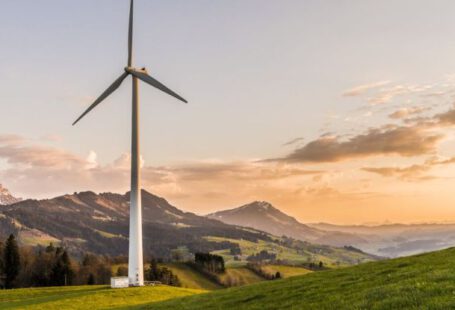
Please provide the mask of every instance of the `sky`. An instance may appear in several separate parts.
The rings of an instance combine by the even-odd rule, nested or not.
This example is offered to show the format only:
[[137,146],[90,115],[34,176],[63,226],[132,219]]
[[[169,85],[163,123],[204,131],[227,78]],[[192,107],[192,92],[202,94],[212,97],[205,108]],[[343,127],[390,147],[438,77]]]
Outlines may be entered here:
[[[193,0],[150,1],[136,0],[134,49],[134,65],[147,68],[149,73],[189,101],[188,106],[144,84],[140,84],[142,177],[143,188],[164,197],[179,208],[200,214],[236,207],[255,200],[267,201],[303,222],[325,222],[345,224],[396,222],[455,222],[455,210],[451,187],[455,174],[455,26],[453,1],[351,1]],[[131,82],[128,78],[118,90],[73,128],[72,123],[123,71],[127,58],[128,0],[21,0],[0,2],[0,182],[17,196],[28,198],[47,198],[78,191],[113,192],[125,193],[129,187],[129,157],[131,125]]]

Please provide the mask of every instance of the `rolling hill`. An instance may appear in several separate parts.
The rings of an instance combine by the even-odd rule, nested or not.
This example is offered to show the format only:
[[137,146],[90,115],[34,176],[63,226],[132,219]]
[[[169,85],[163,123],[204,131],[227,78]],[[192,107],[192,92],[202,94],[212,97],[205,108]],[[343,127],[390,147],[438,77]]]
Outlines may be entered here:
[[141,308],[148,304],[159,301],[196,294],[204,293],[206,291],[165,286],[145,287],[126,289],[112,289],[108,286],[69,286],[67,287],[29,288],[25,289],[5,290],[0,290],[0,309],[14,309],[45,310],[78,309],[124,309]]
[[408,309],[455,309],[455,293],[455,247],[442,251],[377,262],[367,263],[356,266],[341,269],[318,272],[282,280],[263,282],[239,288],[234,288],[183,298],[176,299],[150,305],[147,309],[231,309]]
[[85,309],[151,309],[155,310],[174,309],[190,310],[195,309],[242,309],[323,309],[350,309],[455,309],[455,272],[455,248],[445,250],[403,258],[373,262],[345,268],[311,273],[280,280],[262,282],[246,286],[213,291],[191,290],[164,286],[118,289],[114,290],[104,286],[91,286],[6,290],[0,291],[0,308],[5,309]]

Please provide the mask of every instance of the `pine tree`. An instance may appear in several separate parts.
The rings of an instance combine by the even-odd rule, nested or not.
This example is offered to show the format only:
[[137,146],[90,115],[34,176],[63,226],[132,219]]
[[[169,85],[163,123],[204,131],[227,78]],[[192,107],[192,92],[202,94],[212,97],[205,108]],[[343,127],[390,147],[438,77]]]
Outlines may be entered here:
[[61,256],[61,258],[60,258],[62,262],[63,268],[64,285],[71,285],[73,280],[74,274],[74,272],[72,268],[70,259],[66,250],[65,250]]
[[4,261],[5,283],[5,287],[8,289],[13,287],[13,283],[19,273],[20,267],[20,256],[18,246],[16,241],[14,235],[11,234],[7,240],[4,251]]
[[91,274],[90,272],[87,282],[88,285],[94,285],[95,283],[95,277],[92,272]]
[[3,275],[5,271],[4,264],[4,246],[3,242],[0,241],[0,276],[2,273]]
[[156,259],[154,257],[151,261],[150,266],[149,277],[151,281],[157,281],[159,276],[158,268]]

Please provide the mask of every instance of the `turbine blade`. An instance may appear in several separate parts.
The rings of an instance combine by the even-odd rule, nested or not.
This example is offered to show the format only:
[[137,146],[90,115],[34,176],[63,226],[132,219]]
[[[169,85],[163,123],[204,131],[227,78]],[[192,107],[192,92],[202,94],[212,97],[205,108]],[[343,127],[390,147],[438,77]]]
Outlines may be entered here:
[[129,72],[130,73],[144,82],[168,94],[186,103],[189,103],[185,99],[155,79],[149,75],[145,71],[131,70],[127,72]]
[[134,4],[134,0],[131,0],[130,3],[130,10],[129,23],[128,42],[128,67],[131,67],[132,63],[132,59],[133,35],[133,14]]
[[96,99],[94,103],[93,102],[82,115],[72,124],[73,126],[94,108],[111,94],[120,86],[124,79],[128,76],[129,72],[125,72],[116,80]]

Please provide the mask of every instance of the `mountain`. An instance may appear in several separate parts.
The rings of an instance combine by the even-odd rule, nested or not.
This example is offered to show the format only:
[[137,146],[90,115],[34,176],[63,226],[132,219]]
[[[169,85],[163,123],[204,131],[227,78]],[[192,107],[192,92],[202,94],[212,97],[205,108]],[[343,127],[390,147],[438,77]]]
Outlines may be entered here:
[[[376,257],[351,248],[338,248],[311,244],[296,240],[279,238],[258,230],[224,223],[219,221],[179,210],[164,199],[142,190],[144,255],[167,258],[178,252],[180,256],[200,251],[217,253],[226,257],[226,261],[238,263],[238,259],[245,263],[248,256],[266,250],[276,253],[278,259],[298,263],[307,262],[315,257],[329,264],[348,265],[370,260],[376,260]],[[26,200],[0,208],[0,238],[4,239],[7,235],[14,233],[22,245],[46,245],[50,242],[61,243],[74,255],[79,255],[86,251],[110,255],[126,255],[128,251],[129,203],[129,193],[123,194],[83,192],[42,200]]]
[[348,233],[357,235],[367,241],[360,244],[352,243],[352,245],[358,247],[367,252],[382,256],[395,257],[409,255],[438,250],[450,247],[455,245],[455,224],[441,223],[409,224],[364,225],[337,225],[324,223],[306,224],[313,228],[327,231]]
[[409,257],[388,260],[321,272],[315,272],[305,275],[277,281],[268,281],[248,286],[215,291],[207,293],[150,304],[143,308],[156,310],[165,309],[235,309],[317,309],[326,310],[337,309],[341,310],[360,309],[455,309],[455,277],[453,273],[455,269],[455,248]]
[[264,201],[256,201],[237,208],[217,212],[207,215],[207,217],[221,221],[228,224],[243,226],[261,230],[277,236],[286,236],[297,239],[315,243],[337,246],[342,246],[346,245],[361,244],[367,241],[355,234],[338,231],[327,231],[300,223],[294,218],[282,212],[269,203]]
[[[110,193],[96,194],[92,192],[81,192],[44,200],[26,200],[7,206],[3,206],[0,210],[0,234],[17,233],[22,244],[45,244],[49,241],[60,241],[75,252],[79,250],[96,252],[102,254],[120,255],[127,253],[128,244],[129,210],[129,192],[123,195]],[[234,239],[241,238],[254,241],[258,239],[271,239],[262,232],[249,231],[190,213],[184,212],[172,206],[164,199],[151,194],[142,190],[144,243],[145,253],[160,256],[167,256],[172,249],[184,244],[192,251],[202,250],[215,250],[220,249],[220,245],[201,238],[206,235],[221,236],[227,236]]]
[[7,188],[3,187],[1,183],[0,186],[0,205],[7,205],[15,203],[21,201],[21,199],[13,196],[12,195]]

